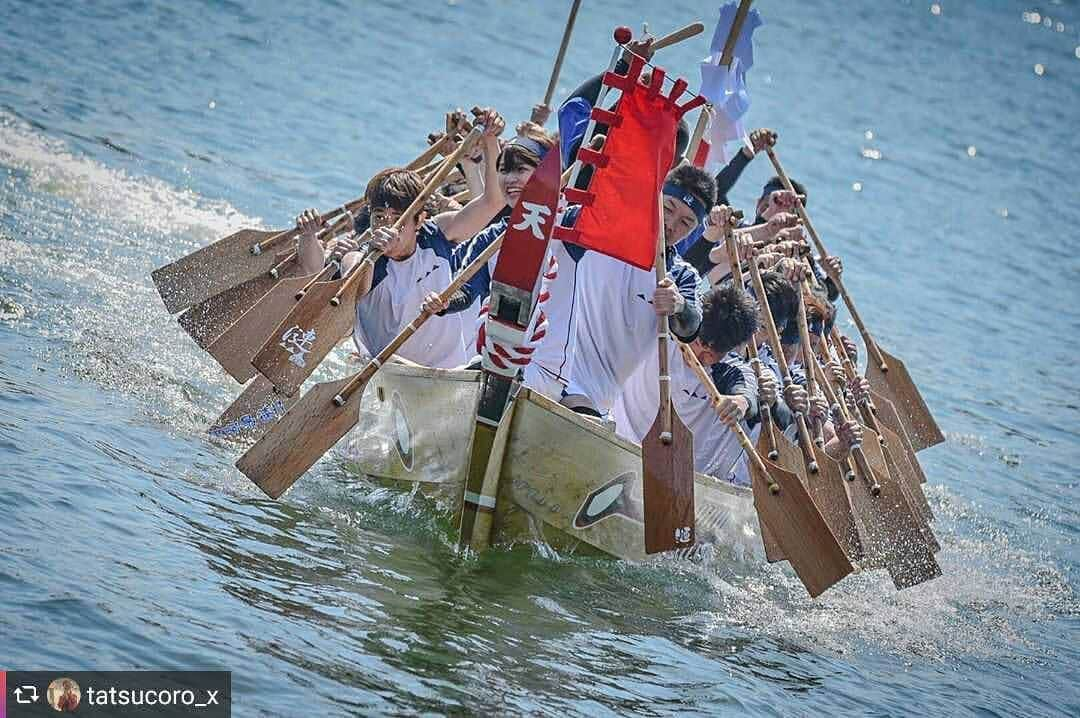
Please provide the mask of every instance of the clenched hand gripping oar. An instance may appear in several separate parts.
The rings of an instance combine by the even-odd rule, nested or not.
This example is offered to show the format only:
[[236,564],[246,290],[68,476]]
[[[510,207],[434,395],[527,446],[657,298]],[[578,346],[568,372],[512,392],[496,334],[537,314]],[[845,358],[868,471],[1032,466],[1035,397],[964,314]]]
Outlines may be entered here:
[[[641,442],[645,530],[645,552],[649,554],[692,546],[695,542],[694,475],[693,460],[693,435],[681,420],[671,401],[668,343],[670,336],[670,324],[668,315],[659,315],[658,319],[659,405],[657,415],[650,429]],[[666,246],[662,194],[658,201],[659,231],[656,248],[655,273],[658,286],[667,279],[666,262]]]
[[[853,571],[853,567],[844,550],[797,475],[760,457],[740,425],[736,422],[731,428],[748,457],[755,505],[762,525],[767,527],[811,596],[815,597]],[[679,347],[684,357],[708,392],[715,407],[722,398],[708,373],[688,346],[680,343]]]
[[[260,334],[261,346],[249,360],[251,365],[272,382],[279,391],[287,395],[293,395],[323,359],[352,329],[355,319],[355,302],[367,289],[363,284],[369,281],[378,252],[370,252],[345,278],[330,281],[327,272],[333,273],[333,264],[318,279],[305,287],[299,299],[272,331]],[[483,132],[483,127],[477,126],[425,184],[424,188],[393,226],[397,230],[421,209],[431,193],[441,184],[446,175],[471,148]]]
[[[357,374],[347,378],[315,385],[257,442],[237,461],[236,466],[272,498],[277,498],[359,421],[358,411],[364,388],[373,375],[432,315],[422,312]],[[439,296],[445,304],[500,249],[504,234],[494,241],[463,270]]]
[[[866,345],[871,358],[867,366],[867,376],[875,390],[887,396],[901,412],[906,421],[909,436],[917,451],[945,441],[941,431],[902,361],[882,349],[867,329],[840,277],[827,262],[822,264],[839,291]],[[796,208],[819,253],[824,257],[829,256],[800,199],[796,204]],[[767,147],[768,156],[786,189],[795,192],[794,187],[780,163],[773,148]]]

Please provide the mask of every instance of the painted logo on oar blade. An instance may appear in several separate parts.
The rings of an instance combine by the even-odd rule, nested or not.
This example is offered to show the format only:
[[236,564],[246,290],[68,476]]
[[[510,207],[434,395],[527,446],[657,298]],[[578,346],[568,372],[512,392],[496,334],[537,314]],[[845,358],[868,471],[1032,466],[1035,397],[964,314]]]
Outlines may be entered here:
[[[576,529],[587,528],[616,514],[640,523],[643,518],[641,498],[631,495],[631,484],[638,479],[637,472],[630,471],[619,475],[587,496],[575,517],[573,524]],[[640,481],[635,485],[640,489]]]
[[312,345],[316,338],[316,333],[314,329],[303,330],[297,325],[295,325],[282,334],[279,346],[290,354],[289,361],[300,368],[306,367],[306,355],[312,350]]
[[254,412],[244,414],[238,418],[218,426],[212,427],[207,431],[210,436],[222,438],[232,437],[252,430],[264,425],[275,422],[286,414],[287,408],[281,399],[275,399],[266,403]]
[[399,393],[395,390],[391,399],[391,414],[394,445],[404,468],[411,473],[413,466],[413,444],[411,430],[407,417],[405,404]]

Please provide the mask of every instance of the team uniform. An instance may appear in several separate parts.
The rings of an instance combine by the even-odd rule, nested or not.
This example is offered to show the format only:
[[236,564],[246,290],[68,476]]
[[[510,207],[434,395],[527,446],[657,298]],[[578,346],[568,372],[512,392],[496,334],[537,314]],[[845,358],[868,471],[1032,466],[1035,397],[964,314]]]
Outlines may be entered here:
[[[671,346],[669,353],[669,368],[672,404],[679,417],[693,434],[694,461],[695,471],[727,479],[742,450],[733,432],[721,422],[706,390],[691,367],[686,363],[677,347]],[[650,357],[641,363],[624,385],[613,412],[617,434],[639,444],[654,423],[659,408],[658,357],[654,351]],[[720,394],[744,396],[750,403],[746,418],[753,421],[757,413],[757,382],[751,367],[734,354],[729,354],[722,360],[708,369]]]
[[[574,360],[577,338],[575,327],[576,320],[580,262],[588,251],[576,245],[553,239],[549,243],[549,256],[554,256],[558,264],[558,276],[548,285],[549,298],[543,307],[549,324],[546,335],[532,353],[530,362],[524,370],[523,384],[556,400],[560,398],[567,385]],[[456,251],[455,260],[458,269],[464,267],[488,247],[506,227],[506,221],[484,230]],[[467,289],[471,293],[470,302],[477,297],[483,298],[489,294],[491,277],[498,257],[497,252],[478,273]],[[573,224],[580,208],[575,206],[568,209],[561,221]],[[470,328],[469,354],[474,353],[478,324]]]
[[[428,220],[417,230],[416,251],[408,258],[398,261],[382,255],[374,264],[371,289],[357,301],[354,341],[360,353],[373,356],[385,348],[394,337],[420,314],[425,296],[430,292],[442,292],[452,281],[453,245],[434,221]],[[448,368],[464,365],[467,359],[464,340],[468,327],[466,316],[458,311],[430,317],[420,328],[396,353],[403,358],[426,366]]]
[[[653,309],[652,298],[656,289],[656,277],[653,271],[642,270],[598,252],[589,252],[579,263],[577,282],[576,356],[566,394],[580,394],[589,398],[601,415],[609,415],[623,384],[650,353],[656,353],[658,319]],[[695,337],[701,320],[701,310],[697,290],[699,276],[668,247],[666,254],[668,273],[685,300],[685,306],[679,314],[669,318],[672,332],[681,341],[690,341]]]

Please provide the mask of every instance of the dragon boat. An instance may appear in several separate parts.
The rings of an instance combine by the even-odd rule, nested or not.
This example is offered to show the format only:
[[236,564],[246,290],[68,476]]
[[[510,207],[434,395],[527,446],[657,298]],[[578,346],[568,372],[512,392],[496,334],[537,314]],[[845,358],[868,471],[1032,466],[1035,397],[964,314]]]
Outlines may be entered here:
[[[641,447],[616,435],[610,428],[583,417],[532,390],[521,388],[514,401],[493,519],[492,544],[504,545],[536,541],[564,553],[600,554],[627,560],[645,560]],[[417,489],[459,517],[462,509],[480,388],[480,371],[437,369],[393,363],[383,366],[367,387],[359,408],[359,423],[341,444],[345,459],[357,470],[382,483]],[[697,542],[725,545],[737,551],[761,553],[761,538],[751,490],[707,475],[695,475]]]

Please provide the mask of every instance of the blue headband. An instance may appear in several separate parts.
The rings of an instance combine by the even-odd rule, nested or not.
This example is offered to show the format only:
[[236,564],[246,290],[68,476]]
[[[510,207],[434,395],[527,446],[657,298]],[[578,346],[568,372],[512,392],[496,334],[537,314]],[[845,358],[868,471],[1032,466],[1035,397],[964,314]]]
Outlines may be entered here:
[[538,156],[542,162],[549,149],[531,138],[519,135],[517,135],[507,142],[503,149],[513,146],[519,146]]
[[705,218],[708,213],[708,208],[694,195],[681,186],[672,182],[665,182],[662,190],[664,195],[680,200],[690,207],[697,219],[699,226],[703,225]]

